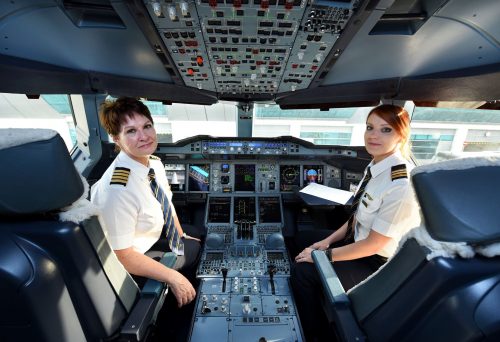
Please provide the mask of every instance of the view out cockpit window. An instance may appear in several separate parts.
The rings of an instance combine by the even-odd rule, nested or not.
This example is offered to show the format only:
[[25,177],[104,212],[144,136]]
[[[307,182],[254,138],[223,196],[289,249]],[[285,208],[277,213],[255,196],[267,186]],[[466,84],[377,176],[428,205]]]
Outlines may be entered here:
[[[491,155],[500,154],[500,110],[482,109],[482,103],[449,103],[441,102],[431,107],[418,106],[408,100],[403,106],[410,112],[412,130],[410,139],[413,157],[417,164],[425,164],[441,160],[480,155]],[[293,136],[320,145],[363,146],[366,117],[373,107],[333,108],[326,111],[315,109],[282,110],[277,104],[263,104],[256,103],[253,108],[252,137],[274,138],[281,136]],[[236,103],[223,102],[208,106],[182,104],[164,105],[160,102],[145,101],[153,116],[160,142],[167,143],[198,135],[210,135],[214,137],[238,137],[237,121],[238,109]]]
[[[465,107],[469,104],[453,103],[454,108],[432,107],[415,107],[412,117],[411,141],[413,154],[420,164],[425,164],[437,161],[465,157],[484,155],[500,155],[500,110],[466,108],[455,108],[459,106]],[[482,107],[475,102],[474,106]]]
[[219,137],[233,137],[237,135],[236,119],[237,109],[235,104],[222,102],[209,106],[182,104],[163,105],[161,102],[148,101],[144,101],[150,110],[154,120],[159,142],[164,143],[176,142],[183,139],[198,135],[209,135]]
[[36,128],[51,129],[57,131],[64,141],[69,151],[76,145],[76,139],[75,122],[70,98],[67,94],[55,95],[42,95],[30,98],[23,94],[0,93],[0,128]]
[[371,107],[349,108],[333,108],[327,111],[322,111],[318,109],[310,109],[282,110],[278,105],[268,104],[255,104],[254,109],[253,136],[258,137],[289,136],[293,136],[313,143],[319,145],[329,145],[358,146],[363,145],[363,132],[365,123],[365,119]]
[[[500,110],[481,109],[481,103],[439,103],[439,106],[449,106],[449,108],[437,107],[420,107],[409,101],[403,105],[409,112],[411,119],[411,135],[410,139],[414,160],[419,164],[425,164],[441,160],[480,155],[491,155],[500,154]],[[372,107],[346,108],[333,108],[327,111],[316,109],[282,110],[278,105],[266,104],[254,106],[253,136],[263,137],[292,136],[306,140],[318,145],[363,146],[366,116]]]

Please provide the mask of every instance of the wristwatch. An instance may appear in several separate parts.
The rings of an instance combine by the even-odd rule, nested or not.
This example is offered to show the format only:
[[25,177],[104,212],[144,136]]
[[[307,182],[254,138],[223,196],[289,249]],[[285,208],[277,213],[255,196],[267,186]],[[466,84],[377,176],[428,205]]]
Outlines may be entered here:
[[332,250],[333,249],[329,248],[325,250],[324,251],[324,252],[329,261],[331,262],[333,261],[332,258]]

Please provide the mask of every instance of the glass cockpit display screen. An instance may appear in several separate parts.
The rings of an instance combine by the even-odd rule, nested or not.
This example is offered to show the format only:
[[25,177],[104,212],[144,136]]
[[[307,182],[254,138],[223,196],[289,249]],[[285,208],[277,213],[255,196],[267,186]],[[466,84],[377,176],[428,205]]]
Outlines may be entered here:
[[259,219],[260,223],[281,223],[281,210],[279,197],[275,196],[270,197],[258,197]]
[[172,191],[185,191],[185,186],[186,178],[185,180],[186,164],[165,164],[165,170],[168,181]]
[[298,188],[300,185],[300,165],[280,165],[280,191],[293,191],[294,188]]
[[235,164],[235,178],[234,191],[255,191],[255,164]]
[[188,181],[189,191],[209,191],[210,171],[210,164],[193,164],[189,165],[188,176]]
[[234,197],[234,221],[237,222],[245,221],[250,222],[255,222],[256,218],[255,197]]
[[209,201],[208,210],[208,214],[207,223],[230,223],[231,201],[231,197],[210,197]]
[[322,165],[304,165],[303,168],[303,185],[305,186],[310,184],[311,183],[323,184],[324,180],[324,169]]

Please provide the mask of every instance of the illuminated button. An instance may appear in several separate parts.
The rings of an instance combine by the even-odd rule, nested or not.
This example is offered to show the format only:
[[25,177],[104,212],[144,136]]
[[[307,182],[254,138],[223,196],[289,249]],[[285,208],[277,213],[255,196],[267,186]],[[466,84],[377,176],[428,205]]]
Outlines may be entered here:
[[177,16],[175,6],[169,6],[167,10],[169,17],[172,21],[176,21],[177,20]]
[[187,2],[183,1],[182,0],[179,4],[179,7],[181,11],[181,14],[185,17],[187,17],[189,15],[188,10],[188,6]]
[[244,315],[245,314],[249,314],[251,312],[251,308],[250,304],[244,304],[242,310]]

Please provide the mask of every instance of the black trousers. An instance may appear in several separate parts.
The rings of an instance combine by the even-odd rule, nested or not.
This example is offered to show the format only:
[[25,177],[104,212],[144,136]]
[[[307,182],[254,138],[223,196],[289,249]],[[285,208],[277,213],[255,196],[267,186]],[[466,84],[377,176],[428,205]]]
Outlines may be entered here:
[[[196,281],[196,271],[200,258],[201,246],[199,242],[191,239],[183,239],[184,245],[184,255],[178,256],[175,264],[173,268],[185,276],[194,286]],[[167,252],[171,252],[168,242],[165,236],[162,233],[162,237],[144,254],[158,261]],[[188,225],[183,225],[183,229],[188,235],[199,238],[201,237],[195,235],[196,229]],[[133,276],[134,279],[141,289],[147,279],[143,277]]]
[[[320,278],[314,264],[305,262],[301,263],[293,263],[291,270],[291,282],[303,330],[307,341],[331,341],[335,339],[329,332],[328,323],[321,304],[323,291]],[[371,256],[354,260],[334,262],[333,265],[336,272],[342,285],[346,291],[352,288],[373,273],[378,270],[379,267],[385,263],[385,259],[379,256]],[[316,242],[322,240],[333,232],[329,230],[315,230],[300,232],[296,235],[296,240],[297,248],[299,252]],[[341,242],[333,245],[330,247],[339,247],[345,243]]]

